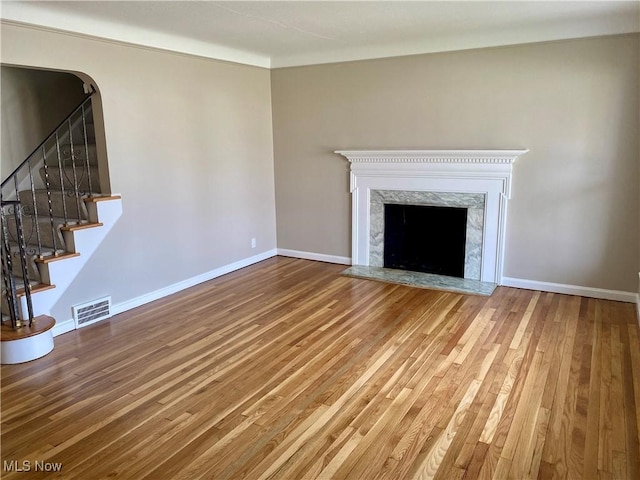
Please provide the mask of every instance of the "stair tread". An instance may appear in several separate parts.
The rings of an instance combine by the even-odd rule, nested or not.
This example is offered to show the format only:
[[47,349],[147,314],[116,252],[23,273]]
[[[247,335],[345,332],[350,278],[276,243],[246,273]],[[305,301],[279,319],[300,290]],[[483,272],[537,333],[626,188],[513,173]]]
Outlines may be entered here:
[[[55,284],[49,284],[42,282],[38,280],[30,280],[29,284],[31,288],[31,293],[33,294],[38,292],[47,290],[55,288]],[[25,296],[25,282],[19,277],[15,277],[16,288],[17,296]]]
[[90,196],[85,198],[84,201],[87,203],[95,203],[105,201],[118,200],[122,199],[120,195],[106,195],[102,196]]
[[50,255],[35,259],[35,263],[43,263],[45,264],[66,259],[76,257],[81,255],[77,252],[65,252],[63,253],[59,253],[56,255]]
[[103,223],[99,222],[91,222],[87,223],[82,223],[74,225],[70,225],[61,227],[62,232],[63,231],[75,231],[90,228],[94,228],[103,226]]
[[40,315],[34,318],[31,326],[25,326],[21,327],[16,330],[12,329],[10,326],[3,322],[0,328],[0,341],[4,342],[5,341],[19,340],[43,333],[49,330],[55,326],[55,320],[53,317],[46,315]]
[[[31,287],[31,293],[33,294],[38,292],[43,291],[49,290],[55,288],[55,286],[56,285],[39,282],[40,283],[34,283]],[[24,296],[25,294],[25,290],[24,285],[23,287],[17,288],[17,296]],[[16,282],[19,283],[23,283],[21,282]],[[31,281],[30,284],[32,283]]]

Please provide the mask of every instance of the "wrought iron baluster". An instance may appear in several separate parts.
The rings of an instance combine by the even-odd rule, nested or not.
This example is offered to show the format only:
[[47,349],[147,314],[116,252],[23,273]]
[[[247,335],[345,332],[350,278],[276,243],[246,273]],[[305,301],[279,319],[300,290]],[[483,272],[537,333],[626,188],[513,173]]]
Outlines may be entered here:
[[[92,197],[93,189],[92,191],[91,174],[89,158],[89,152],[87,135],[86,120],[86,114],[84,104],[82,106],[82,122],[84,141],[85,149],[86,165],[87,173],[88,191],[88,195]],[[87,103],[91,101],[89,100]]]
[[37,255],[42,259],[42,243],[40,233],[37,202],[35,189],[33,179],[33,175],[31,163],[31,157],[27,163],[29,178],[31,193],[32,200],[33,204],[33,216],[32,233],[35,226],[37,246],[38,246]]
[[50,223],[54,255],[57,255],[57,246],[56,231],[54,222],[53,217],[53,211],[51,190],[50,183],[45,146],[43,144],[42,151],[43,165],[45,180],[45,187],[47,192],[47,196],[49,219]]
[[55,133],[56,147],[57,157],[60,177],[61,187],[61,196],[63,209],[64,223],[66,226],[68,223],[68,217],[66,205],[66,199],[64,181],[63,169],[63,165],[62,158],[60,152],[60,148],[59,137],[58,132]]
[[10,210],[16,202],[2,202],[2,213],[1,217],[2,229],[2,265],[3,279],[5,287],[5,296],[9,309],[9,313],[11,321],[11,327],[15,329],[21,326],[21,321],[18,303],[17,290],[15,277],[13,271],[13,264],[9,239],[7,213],[4,208]]
[[78,186],[75,157],[73,138],[71,118],[70,117],[68,121],[69,131],[69,136],[71,156],[73,177],[74,193],[76,201],[77,214],[78,220],[78,224],[81,223],[81,215],[80,198]]
[[[13,180],[14,180],[15,199],[19,202],[21,201],[20,196],[19,185],[18,176],[14,176]],[[30,233],[29,238],[25,240],[27,243],[30,242],[31,238],[33,234],[33,228]],[[16,239],[17,243],[18,239]]]
[[14,215],[16,222],[16,227],[18,239],[18,246],[20,258],[22,275],[24,281],[25,299],[27,304],[28,318],[28,325],[31,326],[34,317],[31,296],[31,285],[27,275],[26,245],[23,232],[22,215],[22,208],[19,202],[14,209]]

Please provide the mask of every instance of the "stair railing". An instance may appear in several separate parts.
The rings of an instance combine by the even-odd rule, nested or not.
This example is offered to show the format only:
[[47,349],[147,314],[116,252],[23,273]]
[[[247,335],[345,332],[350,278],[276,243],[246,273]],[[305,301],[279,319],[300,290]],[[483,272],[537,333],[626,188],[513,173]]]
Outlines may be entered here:
[[[87,131],[88,120],[92,118],[92,94],[81,102],[1,184],[1,197],[3,201],[20,201],[24,218],[24,232],[30,255],[34,254],[41,258],[51,255],[57,255],[64,251],[62,238],[59,230],[61,226],[69,226],[87,222],[83,198],[92,195],[96,182],[90,164],[90,153]],[[54,214],[54,206],[61,207],[61,213]],[[14,236],[15,228],[9,228],[9,235]],[[48,242],[44,245],[45,228]],[[16,244],[16,238],[11,238],[12,243]]]
[[38,269],[33,258],[43,259],[52,256],[57,256],[66,252],[61,228],[89,222],[84,199],[92,195],[98,182],[92,172],[91,156],[95,154],[90,150],[88,138],[88,126],[93,120],[92,101],[95,90],[75,108],[1,184],[0,198],[2,217],[2,307],[3,315],[8,309],[13,329],[22,325],[22,318],[27,316],[32,322],[31,289],[30,272],[37,274]]
[[[27,264],[26,251],[23,234],[22,221],[22,209],[19,201],[1,201],[2,214],[0,218],[2,230],[2,247],[1,257],[2,261],[3,295],[4,309],[9,316],[11,329],[16,329],[26,325],[31,327],[34,317],[31,296],[31,284],[25,281],[20,293],[16,281],[16,275],[27,279]],[[14,219],[18,238],[18,257],[19,265],[15,264],[16,256],[12,254],[8,231],[8,224],[7,220],[11,215]],[[27,311],[23,312],[25,305]],[[22,320],[26,316],[26,321]]]

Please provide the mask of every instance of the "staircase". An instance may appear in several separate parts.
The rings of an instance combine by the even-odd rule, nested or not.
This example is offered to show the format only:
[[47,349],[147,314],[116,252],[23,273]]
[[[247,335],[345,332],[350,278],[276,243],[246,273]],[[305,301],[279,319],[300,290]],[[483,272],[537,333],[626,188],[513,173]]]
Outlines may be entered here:
[[[107,216],[112,224],[118,216],[119,197],[101,194],[91,95],[84,100],[34,151],[2,184],[2,271],[3,275],[1,308],[2,318],[2,363],[19,363],[5,358],[5,351],[11,350],[10,343],[23,338],[19,332],[30,338],[39,322],[53,327],[52,319],[46,315],[55,298],[59,298],[63,292],[51,292],[57,286],[66,288],[83,263],[76,260],[84,253],[91,253],[97,245],[81,240],[82,232],[103,227],[102,216]],[[103,205],[117,200],[116,212]],[[83,244],[88,252],[81,252]]]

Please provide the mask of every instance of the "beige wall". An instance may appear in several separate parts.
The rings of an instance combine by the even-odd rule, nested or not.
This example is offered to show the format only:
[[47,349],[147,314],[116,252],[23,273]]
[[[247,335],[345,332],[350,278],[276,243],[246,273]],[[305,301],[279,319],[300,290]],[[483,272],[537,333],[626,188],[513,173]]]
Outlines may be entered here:
[[[122,194],[124,213],[104,242],[51,313],[61,321],[71,317],[70,306],[110,294],[115,305],[271,249],[276,247],[270,83],[269,70],[133,47],[11,25],[2,25],[2,61],[10,64],[82,72],[94,79],[101,93],[112,192]],[[257,249],[251,249],[251,237],[257,238]]]
[[635,292],[639,259],[638,109],[639,101],[639,36],[629,35],[529,45],[275,70],[271,74],[279,248],[350,257],[350,200],[347,161],[332,152],[337,149],[414,148],[471,149],[530,148],[530,152],[519,159],[514,169],[513,195],[509,205],[504,276],[541,281]]
[[83,81],[74,75],[66,73],[1,66],[0,71],[0,82],[1,166],[1,176],[4,180],[33,150],[84,98]]

